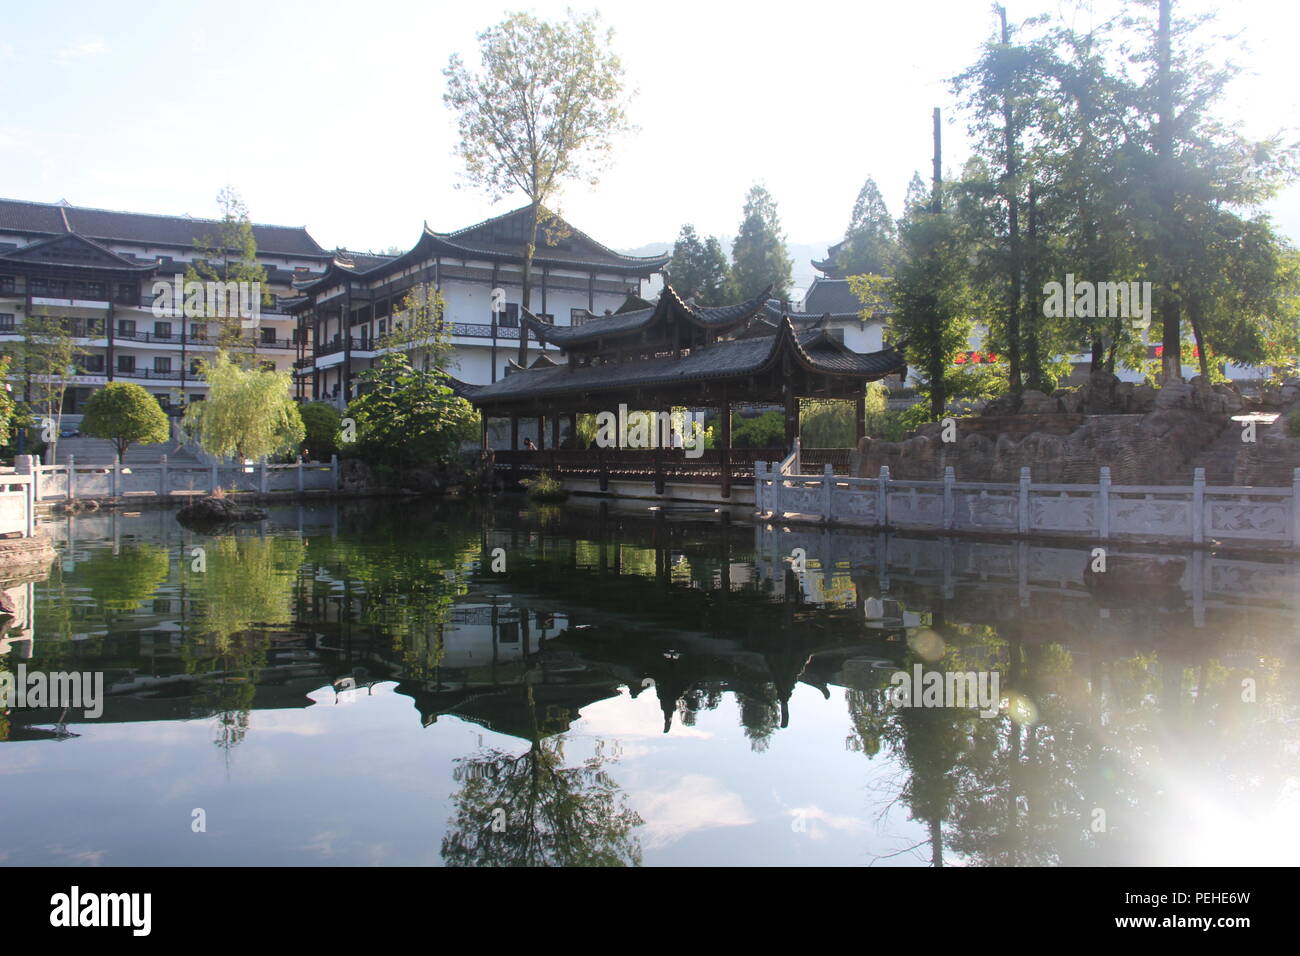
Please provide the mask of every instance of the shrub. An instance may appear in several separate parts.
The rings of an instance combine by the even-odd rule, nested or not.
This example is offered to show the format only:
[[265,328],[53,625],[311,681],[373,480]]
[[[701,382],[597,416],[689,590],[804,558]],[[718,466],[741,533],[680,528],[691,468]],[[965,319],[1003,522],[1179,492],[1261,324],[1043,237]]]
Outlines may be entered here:
[[569,492],[563,488],[562,483],[547,472],[543,471],[537,477],[530,479],[522,479],[520,483],[527,488],[528,496],[533,500],[539,502],[560,502],[567,499]]

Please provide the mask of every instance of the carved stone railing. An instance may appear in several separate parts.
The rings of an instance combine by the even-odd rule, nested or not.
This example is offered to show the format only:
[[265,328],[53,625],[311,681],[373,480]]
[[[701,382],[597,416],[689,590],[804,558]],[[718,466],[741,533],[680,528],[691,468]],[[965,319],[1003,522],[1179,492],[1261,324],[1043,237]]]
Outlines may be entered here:
[[759,463],[754,471],[756,512],[760,517],[879,528],[894,528],[1166,542],[1300,548],[1300,468],[1295,469],[1292,487],[1207,486],[1203,469],[1196,469],[1191,485],[1112,485],[1109,468],[1101,467],[1097,485],[1032,483],[1028,467],[1021,470],[1019,483],[957,481],[950,466],[941,480],[893,480],[885,466],[876,479],[838,476],[828,461],[820,475],[785,474],[777,463]]

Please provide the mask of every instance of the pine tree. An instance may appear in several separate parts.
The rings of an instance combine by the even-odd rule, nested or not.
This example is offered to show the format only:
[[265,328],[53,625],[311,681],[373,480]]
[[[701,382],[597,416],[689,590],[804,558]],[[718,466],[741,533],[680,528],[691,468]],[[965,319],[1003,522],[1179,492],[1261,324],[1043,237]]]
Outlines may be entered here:
[[898,255],[898,241],[897,226],[890,214],[874,179],[869,177],[861,189],[855,203],[850,224],[835,259],[836,270],[842,275],[876,274],[887,275],[891,274]]
[[792,261],[786,251],[784,234],[781,228],[775,202],[768,191],[762,185],[754,185],[747,194],[740,230],[732,245],[733,273],[738,297],[744,299],[757,295],[770,285],[772,297],[783,300],[788,298],[792,284]]

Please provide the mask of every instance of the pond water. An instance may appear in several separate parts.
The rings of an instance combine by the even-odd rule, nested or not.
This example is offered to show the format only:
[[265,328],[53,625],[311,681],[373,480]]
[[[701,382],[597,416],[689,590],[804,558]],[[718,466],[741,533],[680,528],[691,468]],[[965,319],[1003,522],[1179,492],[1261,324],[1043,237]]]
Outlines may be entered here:
[[[106,699],[98,719],[73,709],[17,707],[8,712],[0,755],[7,804],[0,830],[4,864],[218,865],[229,864],[787,864],[791,865],[1292,864],[1300,847],[1300,632],[1296,565],[1290,559],[1111,546],[1101,558],[1090,547],[842,532],[766,525],[710,510],[576,502],[544,511],[510,498],[489,504],[380,502],[278,507],[264,523],[222,537],[185,532],[167,511],[61,517],[50,525],[60,556],[48,579],[32,585],[33,639],[9,656],[10,670],[104,672]],[[897,699],[898,675],[950,674],[944,698]],[[966,678],[995,701],[950,699]]]

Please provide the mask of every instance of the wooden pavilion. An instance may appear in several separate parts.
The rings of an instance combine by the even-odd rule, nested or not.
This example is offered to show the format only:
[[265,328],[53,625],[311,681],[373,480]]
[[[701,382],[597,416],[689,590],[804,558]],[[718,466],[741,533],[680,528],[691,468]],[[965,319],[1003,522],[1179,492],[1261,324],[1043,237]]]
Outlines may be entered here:
[[[855,400],[858,438],[865,434],[865,391],[868,383],[906,370],[904,357],[892,347],[866,355],[846,348],[819,319],[786,313],[774,324],[766,312],[767,291],[747,301],[723,307],[698,307],[684,300],[667,284],[655,305],[634,301],[616,313],[569,327],[551,326],[522,309],[524,330],[562,350],[561,362],[544,355],[527,368],[513,366],[503,379],[486,386],[461,386],[463,393],[481,412],[484,450],[488,450],[488,419],[510,419],[510,448],[495,451],[495,463],[516,475],[547,469],[558,477],[598,477],[604,490],[610,478],[653,480],[658,494],[668,480],[720,483],[723,497],[728,497],[733,483],[752,483],[754,461],[785,458],[799,434],[799,399],[804,398]],[[636,410],[669,413],[673,407],[719,410],[718,447],[697,457],[684,455],[681,448],[579,448],[576,417],[581,413],[616,412],[621,404]],[[784,408],[785,449],[733,449],[730,411],[737,405],[772,405]],[[539,449],[519,450],[519,419],[536,418]],[[561,421],[567,419],[570,440],[561,446]]]

